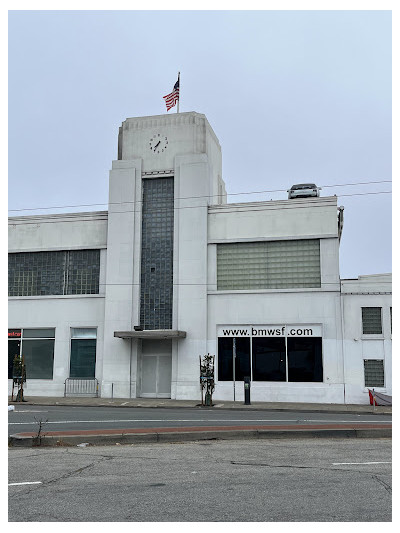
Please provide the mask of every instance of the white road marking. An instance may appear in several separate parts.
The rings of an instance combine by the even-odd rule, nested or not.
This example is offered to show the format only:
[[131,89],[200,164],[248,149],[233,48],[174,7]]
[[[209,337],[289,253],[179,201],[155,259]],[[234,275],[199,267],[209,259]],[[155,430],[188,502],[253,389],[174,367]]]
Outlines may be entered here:
[[42,484],[42,482],[40,481],[36,481],[32,482],[25,482],[13,483],[9,483],[8,486],[12,486],[25,485]]
[[12,411],[16,414],[34,413],[47,413],[50,411],[36,410],[23,410],[21,411],[17,410]]
[[[368,424],[372,421],[348,420],[318,419],[290,420],[286,419],[117,419],[113,420],[70,420],[50,421],[44,422],[45,425],[50,424],[76,424],[83,423],[87,424],[94,423],[125,423],[130,422],[134,423],[141,422],[160,422],[164,423],[183,422],[187,422],[196,423],[205,422],[211,425],[214,423],[223,422],[228,422],[235,423],[239,422],[246,423],[273,423],[300,424],[309,422],[318,423],[363,423]],[[29,422],[9,422],[8,425],[32,425],[38,422],[34,421]],[[383,420],[378,423],[384,423],[391,424],[391,420]]]
[[386,461],[378,461],[374,462],[350,462],[336,463],[332,463],[332,465],[363,465],[382,464],[392,464],[392,462]]

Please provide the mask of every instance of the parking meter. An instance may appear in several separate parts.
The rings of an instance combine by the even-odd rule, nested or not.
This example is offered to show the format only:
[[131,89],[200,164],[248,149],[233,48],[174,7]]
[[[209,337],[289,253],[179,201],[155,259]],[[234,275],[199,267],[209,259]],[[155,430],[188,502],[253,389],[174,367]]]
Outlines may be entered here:
[[245,405],[250,405],[250,376],[244,376],[244,391]]

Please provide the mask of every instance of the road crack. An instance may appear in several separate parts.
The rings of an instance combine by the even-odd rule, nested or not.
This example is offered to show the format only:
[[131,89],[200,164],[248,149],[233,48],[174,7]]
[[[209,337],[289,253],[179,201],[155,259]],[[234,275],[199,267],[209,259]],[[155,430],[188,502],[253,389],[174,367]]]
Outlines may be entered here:
[[112,458],[108,456],[101,456],[99,460],[93,462],[87,465],[71,471],[51,480],[45,481],[43,482],[42,486],[47,485],[60,481],[81,473],[86,470],[89,469],[105,460],[111,460]]
[[386,491],[390,494],[392,494],[392,487],[387,483],[381,479],[376,475],[372,475],[371,477],[381,485],[383,486]]

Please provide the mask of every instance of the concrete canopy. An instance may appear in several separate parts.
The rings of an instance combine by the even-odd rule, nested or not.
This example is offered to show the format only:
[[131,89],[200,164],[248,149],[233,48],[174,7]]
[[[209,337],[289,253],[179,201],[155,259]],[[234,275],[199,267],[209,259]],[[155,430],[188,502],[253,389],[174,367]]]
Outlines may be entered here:
[[114,331],[114,337],[126,339],[134,338],[139,339],[163,339],[182,338],[186,338],[186,332],[178,330],[144,330],[138,331]]

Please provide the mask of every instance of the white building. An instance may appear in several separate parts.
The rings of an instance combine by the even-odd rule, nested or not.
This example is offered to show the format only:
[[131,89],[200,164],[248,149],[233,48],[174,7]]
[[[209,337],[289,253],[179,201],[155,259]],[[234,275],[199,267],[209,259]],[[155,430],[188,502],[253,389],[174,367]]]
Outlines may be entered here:
[[[251,376],[251,401],[345,403],[368,403],[367,386],[391,395],[391,276],[387,274],[340,281],[339,272],[339,244],[343,219],[335,197],[227,204],[219,142],[204,115],[193,112],[126,119],[119,131],[118,160],[113,161],[110,178],[108,211],[56,215],[13,217],[9,221],[9,379],[15,353],[23,353],[27,369],[26,395],[63,396],[66,378],[97,378],[101,397],[158,397],[200,400],[199,355],[216,354],[215,400],[233,400],[243,401],[243,376]],[[235,377],[232,364],[234,344],[236,349]]]

